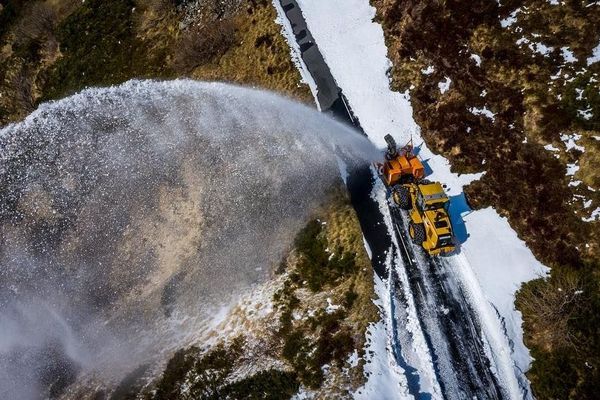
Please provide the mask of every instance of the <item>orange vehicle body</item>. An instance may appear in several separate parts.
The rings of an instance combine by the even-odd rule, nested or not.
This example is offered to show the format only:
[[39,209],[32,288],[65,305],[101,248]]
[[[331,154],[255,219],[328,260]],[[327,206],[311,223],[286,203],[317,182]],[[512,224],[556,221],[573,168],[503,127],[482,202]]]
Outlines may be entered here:
[[381,174],[386,186],[391,187],[397,184],[406,183],[406,179],[419,181],[425,177],[425,171],[423,165],[419,159],[408,149],[402,149],[396,157],[390,160],[386,160],[381,166]]

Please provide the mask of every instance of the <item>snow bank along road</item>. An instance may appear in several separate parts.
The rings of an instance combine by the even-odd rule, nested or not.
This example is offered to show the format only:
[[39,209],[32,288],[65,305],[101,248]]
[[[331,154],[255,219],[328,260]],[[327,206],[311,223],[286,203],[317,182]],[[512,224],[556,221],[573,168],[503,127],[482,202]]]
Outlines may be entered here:
[[[514,292],[522,282],[543,274],[546,270],[532,255],[504,220],[492,209],[472,212],[465,218],[470,236],[457,256],[438,259],[428,258],[406,238],[406,219],[402,212],[388,205],[383,185],[373,179],[373,171],[363,169],[348,176],[346,181],[362,227],[376,273],[376,287],[384,314],[387,354],[377,354],[366,367],[367,372],[372,372],[365,387],[356,393],[356,397],[377,398],[531,398],[528,382],[523,374],[531,359],[522,342],[521,317],[514,309]],[[402,142],[411,135],[419,141],[419,127],[414,123],[408,95],[390,92],[386,72],[389,67],[381,27],[373,22],[374,10],[366,0],[274,0],[297,63],[305,80],[309,83],[319,108],[359,127],[377,145],[384,147],[383,135],[390,132]],[[460,176],[450,173],[447,160],[432,154],[423,144],[420,154],[433,171],[431,177],[447,184],[454,199],[459,199],[462,186],[480,175]],[[371,334],[381,334],[379,329]]]

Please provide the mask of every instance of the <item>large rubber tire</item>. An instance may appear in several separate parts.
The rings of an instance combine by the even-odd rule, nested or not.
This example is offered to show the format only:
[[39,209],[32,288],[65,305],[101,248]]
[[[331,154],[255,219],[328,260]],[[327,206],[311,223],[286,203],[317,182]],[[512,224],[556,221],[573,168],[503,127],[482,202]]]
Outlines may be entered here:
[[414,243],[420,246],[422,246],[422,245],[425,240],[425,232],[424,225],[422,224],[416,224],[412,222],[410,222],[410,224],[409,228],[412,233],[412,238]]
[[394,188],[395,195],[394,193],[394,200],[398,205],[401,208],[405,210],[410,210],[412,207],[412,202],[411,195],[409,189],[403,186],[399,185]]

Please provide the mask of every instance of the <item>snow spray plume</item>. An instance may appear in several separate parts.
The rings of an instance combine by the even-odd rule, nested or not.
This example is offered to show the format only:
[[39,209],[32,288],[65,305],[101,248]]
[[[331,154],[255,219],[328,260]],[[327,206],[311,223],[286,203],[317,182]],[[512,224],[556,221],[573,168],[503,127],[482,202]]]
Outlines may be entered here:
[[367,162],[377,155],[364,137],[309,108],[270,93],[226,85],[182,80],[169,82],[133,81],[114,88],[90,89],[60,101],[43,105],[24,121],[0,130],[0,269],[0,393],[15,399],[54,395],[80,375],[91,373],[109,382],[145,363],[151,362],[193,342],[209,325],[216,306],[232,301],[232,295],[268,278],[269,267],[277,263],[295,234],[340,175],[333,148],[345,158]]

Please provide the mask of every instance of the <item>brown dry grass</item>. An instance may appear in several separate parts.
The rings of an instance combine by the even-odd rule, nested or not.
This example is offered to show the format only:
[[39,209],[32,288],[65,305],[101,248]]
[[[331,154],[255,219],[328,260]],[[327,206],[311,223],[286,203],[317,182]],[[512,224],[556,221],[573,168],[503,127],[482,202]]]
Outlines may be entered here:
[[573,350],[577,349],[577,339],[570,324],[571,320],[576,317],[581,304],[583,289],[581,278],[575,274],[566,274],[558,275],[549,285],[542,281],[522,287],[518,297],[518,308],[526,317],[532,333],[529,339],[529,343],[550,352],[556,349],[567,348]]
[[217,21],[213,24],[209,25],[195,25],[184,32],[178,45],[179,49],[176,53],[174,63],[175,69],[183,74],[188,74],[195,68],[202,64],[210,63],[219,58],[228,51],[235,41],[235,26],[231,20],[226,19]]
[[267,2],[256,2],[256,4],[248,3],[246,10],[234,16],[232,20],[235,30],[235,42],[222,56],[215,60],[197,67],[190,74],[193,78],[208,80],[222,80],[249,85],[254,85],[286,94],[296,99],[306,102],[313,101],[307,85],[300,83],[301,79],[299,72],[291,60],[289,47],[281,33],[281,27],[275,23],[276,12],[273,6]]
[[372,301],[375,296],[373,286],[373,272],[370,261],[364,247],[363,236],[355,211],[352,207],[348,195],[343,187],[334,189],[333,196],[334,200],[327,206],[323,219],[327,222],[326,235],[333,248],[340,246],[346,250],[356,254],[357,272],[336,288],[338,304],[343,303],[343,295],[349,291],[355,292],[358,296],[349,313],[349,319],[357,333],[361,331],[362,335],[355,337],[358,342],[357,348],[362,349],[364,342],[364,333],[369,324],[378,320],[378,312]]
[[[111,38],[111,30],[104,32],[112,22],[100,19],[92,9],[76,13],[91,4],[73,0],[33,1],[21,9],[0,39],[0,124],[20,120],[33,110],[40,100],[59,98],[88,86],[117,84],[132,78],[168,78],[188,76],[196,79],[226,81],[259,87],[280,92],[306,103],[312,100],[308,86],[301,83],[301,77],[290,57],[290,50],[281,33],[281,27],[275,23],[276,13],[272,4],[264,0],[233,3],[224,8],[220,2],[205,2],[198,14],[192,17],[175,8],[173,0],[136,0],[130,12],[117,17],[129,20],[111,24],[132,30],[123,38],[122,29]],[[96,47],[94,41],[79,40],[82,36],[94,35],[102,39]],[[132,48],[129,58],[120,53],[124,48]],[[75,11],[77,21],[64,24]],[[68,41],[68,47],[58,41],[61,37]],[[99,62],[103,63],[103,67],[89,66]],[[189,24],[180,24],[186,17]],[[94,2],[92,8],[102,3]]]

